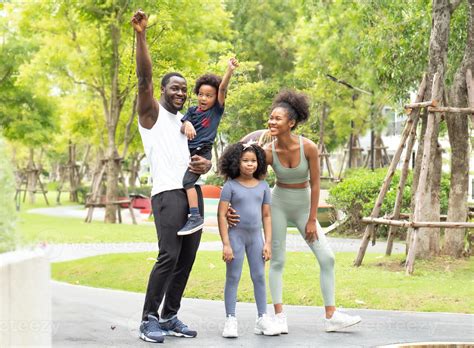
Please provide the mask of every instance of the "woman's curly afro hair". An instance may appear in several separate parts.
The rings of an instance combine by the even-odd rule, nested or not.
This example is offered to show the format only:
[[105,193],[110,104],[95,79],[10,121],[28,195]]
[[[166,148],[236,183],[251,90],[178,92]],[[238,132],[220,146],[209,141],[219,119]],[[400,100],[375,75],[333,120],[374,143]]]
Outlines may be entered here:
[[196,83],[194,88],[194,92],[197,96],[199,94],[199,90],[202,85],[209,85],[215,88],[217,93],[219,89],[219,86],[222,80],[222,78],[214,74],[206,74],[199,77],[196,81]]
[[234,179],[240,176],[240,160],[244,152],[252,152],[256,154],[257,160],[257,168],[253,175],[257,179],[261,180],[267,175],[267,165],[264,150],[256,144],[247,145],[240,142],[227,146],[219,161],[219,173],[224,176],[226,180],[230,179]]
[[295,125],[291,128],[293,129],[300,123],[304,122],[308,119],[310,114],[309,109],[309,98],[305,94],[291,90],[282,90],[274,99],[271,108],[273,110],[278,107],[286,109],[290,120],[295,120]]

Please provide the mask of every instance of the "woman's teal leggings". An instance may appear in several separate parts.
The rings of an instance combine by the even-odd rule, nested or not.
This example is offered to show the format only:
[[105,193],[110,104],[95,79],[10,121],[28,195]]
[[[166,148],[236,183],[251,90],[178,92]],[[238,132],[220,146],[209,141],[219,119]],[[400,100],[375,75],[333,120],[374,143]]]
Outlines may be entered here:
[[[271,206],[272,226],[272,258],[270,263],[269,282],[273,304],[282,304],[282,282],[283,270],[285,262],[286,242],[286,238],[288,223],[291,222],[296,225],[301,235],[305,238],[305,229],[309,214],[310,206],[310,189],[288,189],[275,186],[272,191],[272,202]],[[334,270],[335,258],[319,223],[317,221],[318,239],[308,244],[311,250],[318,260],[320,268],[320,285],[325,306],[335,306],[335,279]]]

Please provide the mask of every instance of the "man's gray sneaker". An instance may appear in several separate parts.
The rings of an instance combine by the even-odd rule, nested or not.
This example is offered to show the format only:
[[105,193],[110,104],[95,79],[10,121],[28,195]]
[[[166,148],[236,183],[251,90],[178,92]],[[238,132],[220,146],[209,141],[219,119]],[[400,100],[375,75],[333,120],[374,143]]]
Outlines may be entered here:
[[139,329],[140,333],[139,338],[147,342],[158,343],[164,343],[165,334],[161,327],[157,317],[148,314],[148,321],[142,321]]
[[161,322],[160,324],[161,328],[165,331],[167,335],[182,337],[192,338],[197,336],[197,332],[194,330],[189,329],[187,325],[186,325],[182,322],[176,317],[173,318],[165,322]]

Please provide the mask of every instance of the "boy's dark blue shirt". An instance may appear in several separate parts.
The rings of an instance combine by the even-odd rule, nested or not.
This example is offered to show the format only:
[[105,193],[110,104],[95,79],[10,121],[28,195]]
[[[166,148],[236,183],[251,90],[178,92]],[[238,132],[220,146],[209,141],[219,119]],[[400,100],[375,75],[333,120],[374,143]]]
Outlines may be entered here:
[[224,108],[217,100],[213,107],[205,111],[200,111],[197,106],[190,107],[184,116],[180,121],[190,121],[194,127],[196,132],[196,136],[193,140],[188,140],[188,145],[191,150],[204,145],[212,145],[216,136],[218,127],[224,111]]

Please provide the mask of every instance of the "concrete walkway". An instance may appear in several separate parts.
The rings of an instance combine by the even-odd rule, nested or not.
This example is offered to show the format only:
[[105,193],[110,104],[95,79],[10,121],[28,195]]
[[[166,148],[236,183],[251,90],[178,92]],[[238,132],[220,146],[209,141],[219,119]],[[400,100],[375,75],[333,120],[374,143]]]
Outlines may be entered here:
[[[239,324],[239,339],[226,339],[221,337],[224,315],[224,305],[222,301],[183,299],[180,318],[191,327],[198,331],[198,337],[191,339],[167,337],[164,347],[221,347],[225,346],[258,347],[371,347],[398,343],[426,341],[437,342],[474,342],[474,315],[366,310],[347,310],[347,312],[360,315],[364,320],[358,325],[338,333],[325,333],[323,329],[323,309],[319,307],[286,306],[290,334],[273,337],[266,337],[253,334],[255,315],[255,303],[237,303],[237,316]],[[154,345],[138,340],[138,330],[144,298],[144,294],[71,285],[52,281],[53,303],[53,346],[58,347],[150,347]]]

